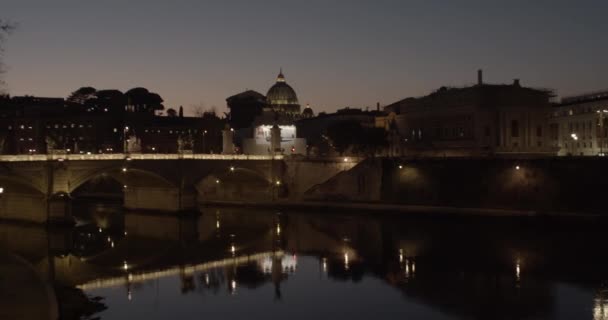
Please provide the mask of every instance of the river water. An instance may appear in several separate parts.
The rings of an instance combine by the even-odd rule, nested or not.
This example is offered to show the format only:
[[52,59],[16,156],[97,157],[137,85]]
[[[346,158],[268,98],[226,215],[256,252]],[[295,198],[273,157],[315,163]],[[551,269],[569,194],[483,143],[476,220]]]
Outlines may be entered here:
[[90,316],[108,319],[397,319],[608,319],[608,261],[605,257],[607,246],[604,222],[527,218],[404,215],[355,212],[294,212],[240,208],[202,208],[198,214],[186,214],[179,217],[138,212],[124,212],[119,205],[108,203],[79,203],[73,209],[79,224],[74,228],[47,230],[32,226],[0,223],[0,236],[3,246],[37,266],[49,264],[53,281],[64,286],[81,289],[90,299],[98,299],[106,308]]

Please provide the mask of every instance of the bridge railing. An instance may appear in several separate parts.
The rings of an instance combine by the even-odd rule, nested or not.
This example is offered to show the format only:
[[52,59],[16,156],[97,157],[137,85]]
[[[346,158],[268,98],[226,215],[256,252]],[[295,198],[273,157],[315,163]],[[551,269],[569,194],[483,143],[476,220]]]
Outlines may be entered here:
[[150,154],[132,153],[130,154],[45,154],[23,155],[0,155],[0,162],[21,162],[44,161],[63,161],[67,160],[71,161],[112,160],[176,160],[181,159],[204,160],[284,160],[284,155],[238,155],[216,154]]

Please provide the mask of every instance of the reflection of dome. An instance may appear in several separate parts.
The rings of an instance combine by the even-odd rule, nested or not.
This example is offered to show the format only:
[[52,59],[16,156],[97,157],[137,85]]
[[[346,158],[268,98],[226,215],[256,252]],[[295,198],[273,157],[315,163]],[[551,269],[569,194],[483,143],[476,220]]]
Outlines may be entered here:
[[277,78],[277,82],[268,90],[268,92],[266,96],[268,104],[273,108],[290,113],[299,113],[300,107],[296,94],[292,87],[285,82],[285,78],[281,71]]
[[312,109],[311,109],[309,105],[307,105],[305,109],[302,112],[303,119],[304,118],[310,118],[314,117],[314,113]]

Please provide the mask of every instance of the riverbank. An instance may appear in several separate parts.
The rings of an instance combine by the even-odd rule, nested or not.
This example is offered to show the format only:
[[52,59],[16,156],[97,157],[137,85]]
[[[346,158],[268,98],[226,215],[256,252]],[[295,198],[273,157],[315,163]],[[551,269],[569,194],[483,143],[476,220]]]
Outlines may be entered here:
[[442,215],[465,216],[502,217],[542,217],[565,218],[590,219],[601,219],[604,215],[588,213],[566,212],[540,212],[532,210],[520,210],[488,208],[471,208],[436,206],[391,204],[368,202],[350,202],[328,201],[281,201],[209,201],[201,202],[201,206],[214,207],[232,207],[269,208],[283,210],[317,210],[323,212],[331,211],[344,212],[361,212],[391,214],[418,215]]

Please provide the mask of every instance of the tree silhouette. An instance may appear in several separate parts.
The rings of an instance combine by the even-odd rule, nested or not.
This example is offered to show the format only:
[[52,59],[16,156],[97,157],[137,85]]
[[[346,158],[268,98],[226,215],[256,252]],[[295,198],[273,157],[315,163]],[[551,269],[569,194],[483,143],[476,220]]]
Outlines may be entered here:
[[178,115],[176,110],[172,108],[170,108],[166,110],[166,113],[168,117],[177,117],[177,115]]
[[70,94],[70,95],[66,100],[69,102],[77,104],[84,105],[90,100],[95,98],[96,96],[97,91],[95,88],[91,87],[81,87],[75,91]]
[[158,94],[151,92],[145,88],[137,87],[139,88],[134,88],[126,92],[125,94],[127,98],[127,104],[133,111],[138,112],[146,112],[153,113],[156,111],[164,109],[163,100]]

